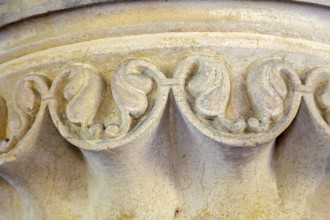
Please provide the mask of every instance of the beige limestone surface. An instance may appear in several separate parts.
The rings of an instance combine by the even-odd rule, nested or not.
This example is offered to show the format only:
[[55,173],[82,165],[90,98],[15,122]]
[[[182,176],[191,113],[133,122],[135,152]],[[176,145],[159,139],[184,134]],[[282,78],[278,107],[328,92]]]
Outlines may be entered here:
[[104,3],[41,15],[29,18],[21,17],[14,23],[0,26],[0,219],[52,220],[65,219],[151,219],[241,219],[330,220],[330,10],[327,6],[292,2],[248,1],[149,1]]

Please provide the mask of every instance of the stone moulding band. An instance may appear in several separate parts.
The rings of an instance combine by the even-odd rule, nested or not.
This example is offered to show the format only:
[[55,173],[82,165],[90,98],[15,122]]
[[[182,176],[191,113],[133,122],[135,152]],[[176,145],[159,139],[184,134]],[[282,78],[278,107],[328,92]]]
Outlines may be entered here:
[[[322,119],[325,129],[328,130],[330,104],[328,104],[330,73],[326,68],[317,68],[307,74],[306,85],[302,84],[298,76],[290,65],[280,60],[272,59],[260,60],[252,64],[246,76],[244,89],[252,109],[252,116],[239,115],[235,118],[229,118],[227,114],[228,102],[231,95],[231,76],[230,68],[224,60],[209,56],[195,54],[186,57],[178,64],[172,78],[168,78],[153,64],[149,61],[138,59],[131,59],[123,62],[112,75],[110,82],[106,82],[95,67],[85,64],[70,64],[57,76],[48,92],[43,75],[26,75],[18,84],[18,90],[30,89],[16,99],[16,111],[22,122],[22,131],[18,132],[21,139],[32,123],[37,112],[35,105],[41,104],[40,110],[48,106],[55,125],[66,139],[78,147],[93,150],[110,149],[138,136],[142,133],[147,132],[150,125],[161,118],[164,113],[170,90],[173,90],[176,103],[183,117],[198,130],[210,138],[228,146],[254,146],[272,141],[288,127],[296,115],[300,104],[301,96],[306,97],[312,116]],[[111,121],[111,115],[105,113],[99,114],[102,102],[118,111],[117,122]],[[41,89],[42,98],[37,100],[31,91],[35,91],[30,84],[21,85],[22,80],[35,83],[34,87]],[[3,153],[13,148],[13,141],[17,139],[15,135],[7,140],[2,141]],[[307,85],[312,88],[312,92],[302,92]],[[323,83],[320,89],[319,82]]]

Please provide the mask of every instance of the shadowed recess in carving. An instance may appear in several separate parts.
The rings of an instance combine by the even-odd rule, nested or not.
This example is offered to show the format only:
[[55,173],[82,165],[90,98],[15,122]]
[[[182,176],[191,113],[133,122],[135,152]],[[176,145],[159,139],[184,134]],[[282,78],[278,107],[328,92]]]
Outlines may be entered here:
[[[6,105],[5,101],[0,99],[0,117],[1,121],[0,134],[0,153],[5,153],[11,150],[23,137],[28,131],[32,125],[39,110],[42,104],[42,98],[48,91],[48,80],[45,76],[34,74],[24,76],[18,81],[14,90],[14,105],[11,109]],[[4,124],[7,120],[8,115],[8,111],[13,111],[14,117],[7,121],[10,121],[10,124]]]

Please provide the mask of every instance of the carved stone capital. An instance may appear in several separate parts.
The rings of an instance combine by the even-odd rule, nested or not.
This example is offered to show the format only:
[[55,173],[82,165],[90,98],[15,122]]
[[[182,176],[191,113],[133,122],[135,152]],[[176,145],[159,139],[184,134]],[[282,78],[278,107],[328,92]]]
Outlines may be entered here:
[[0,213],[5,213],[4,219],[295,219],[330,219],[330,193],[330,13],[327,7],[296,3],[274,2],[174,2],[136,2],[92,4],[87,6],[30,18],[7,25],[10,19],[0,20],[0,25],[7,24],[0,29],[0,201]]

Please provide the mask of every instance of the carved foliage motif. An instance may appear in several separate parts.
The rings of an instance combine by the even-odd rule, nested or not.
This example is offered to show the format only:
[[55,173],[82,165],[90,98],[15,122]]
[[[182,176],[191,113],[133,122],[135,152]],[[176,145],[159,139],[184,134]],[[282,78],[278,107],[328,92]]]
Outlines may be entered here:
[[[47,96],[46,101],[49,105],[52,117],[63,136],[98,143],[123,137],[133,129],[141,124],[140,119],[145,118],[153,108],[157,95],[156,91],[162,86],[160,80],[167,80],[164,75],[155,65],[148,61],[139,59],[133,59],[122,62],[113,73],[104,73],[111,75],[108,83],[99,70],[87,64],[75,64],[71,65],[55,78],[49,93],[46,78],[40,75],[27,75],[18,82],[16,87],[14,113],[17,117],[8,125],[8,107],[4,98],[0,98],[0,134],[1,152],[7,152],[21,139],[31,126],[41,105],[46,105],[43,101],[43,96]],[[244,86],[246,95],[252,110],[252,115],[242,115],[233,119],[228,113],[231,97],[231,71],[229,65],[222,59],[209,56],[193,55],[181,60],[175,70],[173,80],[185,80],[185,92],[190,107],[199,119],[223,133],[240,134],[250,134],[266,132],[271,129],[287,114],[295,88],[296,84],[300,82],[296,73],[289,65],[279,60],[263,60],[254,64],[247,73]],[[318,107],[325,121],[330,122],[330,105],[329,101],[330,91],[329,70],[318,68],[309,75],[317,76],[309,80],[315,82],[315,99]],[[113,120],[109,113],[109,109],[118,116],[118,120]]]
[[[152,92],[156,87],[154,80],[152,79],[154,74],[162,74],[156,67],[149,62],[144,60],[129,60],[119,65],[116,71],[112,74],[110,82],[106,82],[98,70],[89,65],[83,64],[74,64],[57,77],[52,87],[52,96],[55,99],[51,101],[51,108],[60,113],[55,115],[55,121],[59,121],[65,131],[62,133],[76,133],[82,138],[87,141],[105,141],[121,137],[127,133],[136,124],[134,121],[144,116],[150,107],[149,102],[152,103],[151,96]],[[118,108],[120,110],[112,109],[115,113],[120,115],[118,122],[113,122],[111,118],[105,113],[100,110],[102,107],[108,110],[112,108]],[[106,101],[110,99],[115,101],[116,107]]]
[[149,104],[147,95],[151,93],[154,87],[154,82],[151,77],[155,73],[162,74],[154,65],[147,61],[141,60],[130,60],[121,64],[117,71],[114,74],[111,81],[111,86],[112,92],[114,99],[118,106],[121,112],[121,125],[113,124],[109,125],[107,134],[108,133],[109,137],[116,137],[121,136],[128,132],[131,126],[133,120],[140,118],[145,114],[148,108]]
[[182,61],[177,69],[177,75],[183,74],[187,81],[186,91],[193,97],[193,109],[199,116],[209,120],[213,120],[215,127],[219,126],[224,132],[237,133],[247,132],[252,133],[264,132],[270,129],[270,125],[276,123],[277,120],[283,116],[286,105],[287,96],[293,91],[293,88],[289,88],[289,82],[291,78],[297,77],[294,71],[286,64],[278,60],[273,60],[261,61],[254,65],[252,69],[248,74],[246,80],[246,93],[250,103],[254,112],[254,116],[249,118],[243,115],[236,119],[229,119],[226,113],[231,92],[230,72],[224,61],[220,61],[210,57],[202,56],[191,56]]
[[[32,125],[34,121],[36,116],[40,109],[44,109],[45,104],[42,100],[44,96],[48,93],[48,80],[45,76],[34,74],[26,75],[17,82],[13,99],[14,101],[14,106],[10,107],[6,105],[6,101],[0,96],[0,118],[1,122],[0,127],[0,153],[5,153],[12,149],[23,137],[28,131]],[[8,121],[9,111],[13,111],[13,119]]]
[[248,128],[249,131],[254,132],[266,131],[269,128],[271,121],[275,121],[279,119],[283,115],[286,105],[286,101],[288,94],[288,82],[287,78],[291,76],[291,77],[296,73],[287,65],[279,61],[273,60],[268,61],[259,63],[253,67],[252,71],[248,75],[246,82],[247,93],[251,104],[255,114],[255,117],[249,118],[247,122]]
[[98,124],[94,123],[95,118],[96,114],[101,102],[104,91],[104,84],[102,78],[93,67],[83,64],[77,64],[72,66],[71,70],[64,71],[63,77],[65,77],[67,81],[67,85],[66,83],[63,90],[63,95],[67,103],[65,112],[67,117],[70,122],[77,126],[81,128],[81,134],[92,139],[100,138],[102,127]]
[[188,80],[187,89],[188,93],[194,98],[194,106],[193,108],[196,113],[202,117],[209,119],[214,119],[218,120],[222,127],[226,130],[235,133],[242,132],[245,128],[245,122],[241,119],[235,120],[227,119],[226,112],[230,96],[230,82],[229,71],[224,62],[216,60],[215,58],[203,56],[194,56],[191,56],[183,60],[179,65],[176,71],[176,75],[183,75]]

